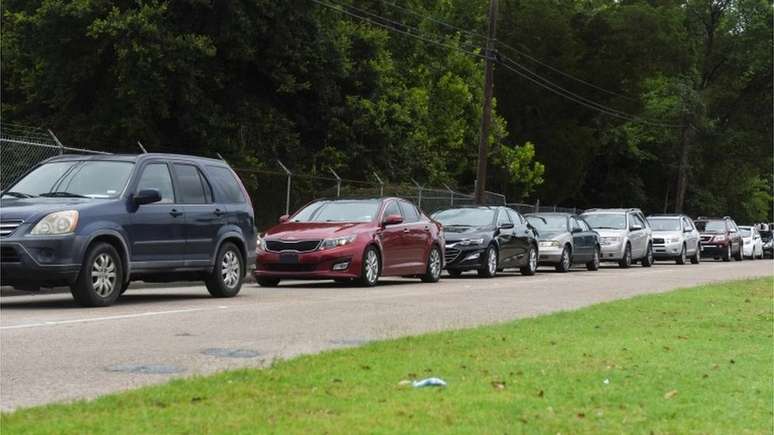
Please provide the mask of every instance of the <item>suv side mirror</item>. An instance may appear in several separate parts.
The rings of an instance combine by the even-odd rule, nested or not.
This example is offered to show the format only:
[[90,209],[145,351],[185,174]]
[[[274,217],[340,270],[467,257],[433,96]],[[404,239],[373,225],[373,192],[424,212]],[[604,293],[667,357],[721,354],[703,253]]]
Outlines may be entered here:
[[402,216],[397,214],[392,214],[394,215],[389,215],[384,218],[383,223],[384,226],[395,225],[403,223],[403,218]]
[[508,229],[512,229],[516,226],[512,223],[504,223],[499,226],[499,229],[504,229],[502,230]]
[[638,231],[643,229],[643,227],[639,225],[635,224],[630,227],[630,231]]
[[149,204],[161,201],[162,198],[158,189],[143,189],[136,193],[133,198],[134,203],[139,206],[140,205]]
[[684,228],[683,231],[685,233],[691,233],[693,230],[690,228]]
[[572,229],[571,233],[579,233],[583,231],[582,228],[575,227],[573,228]]
[[289,219],[289,215],[287,214],[283,214],[285,215],[280,216],[278,220],[279,223],[284,223],[288,221]]

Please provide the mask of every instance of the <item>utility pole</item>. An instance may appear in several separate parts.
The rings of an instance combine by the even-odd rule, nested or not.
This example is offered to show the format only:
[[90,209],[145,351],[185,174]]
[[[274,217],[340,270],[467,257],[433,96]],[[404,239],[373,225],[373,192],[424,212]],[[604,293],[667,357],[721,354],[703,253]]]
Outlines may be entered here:
[[491,121],[491,110],[493,91],[493,71],[495,59],[495,49],[494,44],[496,32],[497,0],[490,0],[488,15],[488,35],[485,56],[486,57],[485,68],[484,96],[481,127],[478,157],[477,180],[474,197],[476,204],[483,204],[484,200],[486,185],[488,146],[489,133]]

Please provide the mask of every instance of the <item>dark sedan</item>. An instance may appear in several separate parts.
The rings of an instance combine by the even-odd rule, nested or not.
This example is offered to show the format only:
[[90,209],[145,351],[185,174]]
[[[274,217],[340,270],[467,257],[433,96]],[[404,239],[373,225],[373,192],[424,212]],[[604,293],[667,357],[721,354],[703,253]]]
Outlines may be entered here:
[[457,277],[466,271],[476,270],[480,277],[494,277],[499,270],[518,267],[523,275],[533,275],[537,267],[538,246],[534,231],[525,218],[515,211],[506,207],[489,207],[483,206],[448,209],[433,214],[433,218],[444,226],[446,245],[445,250],[446,268],[451,277]]

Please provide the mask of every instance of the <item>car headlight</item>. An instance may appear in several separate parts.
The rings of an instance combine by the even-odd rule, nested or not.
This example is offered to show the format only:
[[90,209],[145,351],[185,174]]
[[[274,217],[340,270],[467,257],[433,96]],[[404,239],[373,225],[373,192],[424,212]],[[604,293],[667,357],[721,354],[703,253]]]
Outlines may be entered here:
[[612,236],[614,237],[601,237],[599,242],[603,245],[613,245],[620,244],[622,239],[623,238],[616,236]]
[[464,239],[456,243],[457,245],[462,246],[466,246],[479,245],[483,244],[484,240],[483,238],[474,238],[470,239]]
[[68,234],[74,232],[78,222],[79,214],[77,210],[68,210],[48,214],[35,225],[30,232],[31,235],[59,235]]
[[256,252],[260,252],[265,250],[265,245],[264,238],[259,234],[257,235],[256,246]]
[[726,236],[724,235],[716,235],[713,240],[717,242],[721,242],[726,240]]
[[556,240],[542,240],[540,241],[539,242],[539,248],[557,248],[561,246],[560,242]]
[[351,243],[356,239],[356,235],[352,235],[348,236],[341,237],[328,239],[324,239],[320,247],[321,250],[330,249],[338,247],[347,245]]
[[678,237],[675,237],[671,238],[667,238],[666,241],[669,244],[677,243],[681,241],[682,240]]

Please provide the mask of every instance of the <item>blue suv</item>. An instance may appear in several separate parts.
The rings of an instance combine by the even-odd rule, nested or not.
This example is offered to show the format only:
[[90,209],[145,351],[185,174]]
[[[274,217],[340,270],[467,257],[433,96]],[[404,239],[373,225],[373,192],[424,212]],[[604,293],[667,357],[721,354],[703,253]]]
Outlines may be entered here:
[[224,161],[180,155],[151,153],[139,155],[60,156],[45,160],[4,191],[0,200],[0,281],[21,290],[36,290],[41,287],[68,285],[76,301],[85,306],[108,306],[124,292],[131,281],[166,282],[181,280],[204,280],[209,291],[214,297],[233,297],[239,292],[248,267],[254,268],[257,236],[252,205],[243,185],[235,173]]

